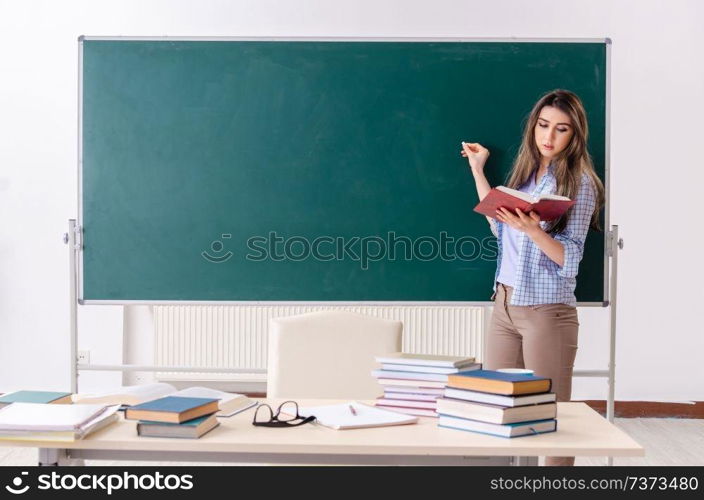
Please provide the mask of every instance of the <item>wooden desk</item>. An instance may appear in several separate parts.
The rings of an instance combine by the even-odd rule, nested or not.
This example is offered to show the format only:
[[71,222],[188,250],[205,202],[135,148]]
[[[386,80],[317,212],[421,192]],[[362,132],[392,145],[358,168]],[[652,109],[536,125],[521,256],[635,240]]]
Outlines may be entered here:
[[[199,439],[150,438],[137,436],[134,421],[120,421],[81,440],[67,443],[9,440],[0,445],[40,447],[40,464],[78,465],[84,459],[231,462],[305,464],[433,465],[537,465],[538,456],[644,456],[644,450],[639,444],[583,403],[558,403],[558,430],[554,433],[508,439],[437,427],[437,419],[420,418],[418,424],[399,426],[338,431],[315,424],[308,424],[294,428],[252,427],[253,409],[229,418],[220,419],[221,425]],[[297,400],[301,406],[329,404],[339,401],[325,400]]]

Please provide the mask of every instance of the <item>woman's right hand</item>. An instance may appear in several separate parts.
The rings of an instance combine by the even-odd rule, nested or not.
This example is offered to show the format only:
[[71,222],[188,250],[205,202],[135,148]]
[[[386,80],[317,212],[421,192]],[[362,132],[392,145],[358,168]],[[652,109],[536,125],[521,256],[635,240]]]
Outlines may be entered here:
[[478,143],[474,143],[462,142],[462,146],[461,155],[467,158],[470,166],[473,172],[478,173],[482,172],[485,164],[490,154],[489,150]]

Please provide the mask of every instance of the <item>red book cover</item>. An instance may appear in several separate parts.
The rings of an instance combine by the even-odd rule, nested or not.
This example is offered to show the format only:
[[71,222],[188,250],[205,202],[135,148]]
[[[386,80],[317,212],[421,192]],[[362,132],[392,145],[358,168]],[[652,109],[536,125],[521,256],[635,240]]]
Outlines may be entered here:
[[543,197],[542,199],[536,200],[526,193],[500,186],[492,189],[487,195],[473,210],[477,212],[492,218],[496,218],[496,212],[498,208],[504,207],[514,213],[517,207],[527,214],[531,211],[535,211],[540,216],[540,220],[550,221],[559,218],[576,202],[565,197],[560,197],[553,195],[546,195],[551,197],[549,198]]

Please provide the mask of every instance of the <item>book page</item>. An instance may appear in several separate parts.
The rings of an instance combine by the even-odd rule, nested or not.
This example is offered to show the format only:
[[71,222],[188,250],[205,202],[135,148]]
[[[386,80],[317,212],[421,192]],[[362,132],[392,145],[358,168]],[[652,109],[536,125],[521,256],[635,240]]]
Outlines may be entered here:
[[497,186],[496,189],[510,195],[525,201],[529,203],[533,203],[537,200],[530,195],[531,194],[526,193],[513,189],[503,186]]
[[81,404],[103,403],[104,404],[123,404],[134,405],[159,398],[176,392],[176,388],[170,384],[164,383],[147,384],[121,387],[102,393],[86,394],[82,395],[78,394],[73,397],[74,403]]
[[550,200],[570,201],[571,200],[567,197],[559,195],[551,194],[543,194],[538,197],[538,200],[543,200],[541,199]]
[[180,390],[172,394],[173,396],[195,397],[217,399],[220,410],[216,415],[222,417],[231,416],[244,410],[256,405],[256,402],[250,399],[245,395],[237,393],[229,393],[205,387],[194,386]]
[[234,393],[228,393],[214,389],[198,386],[194,386],[179,390],[172,394],[173,396],[194,397],[217,399],[224,403],[234,399],[244,397],[242,394]]

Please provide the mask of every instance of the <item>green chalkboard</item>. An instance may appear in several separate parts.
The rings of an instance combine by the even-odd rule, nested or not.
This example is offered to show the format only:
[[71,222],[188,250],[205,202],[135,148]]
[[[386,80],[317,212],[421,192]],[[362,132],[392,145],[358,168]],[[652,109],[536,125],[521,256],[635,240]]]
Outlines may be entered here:
[[[558,87],[574,91],[583,99],[590,122],[590,149],[599,175],[605,179],[607,54],[606,42],[296,41],[81,39],[81,109],[80,223],[83,233],[79,293],[81,301],[322,301],[487,302],[491,297],[497,246],[484,217],[472,212],[478,198],[466,160],[459,155],[461,140],[480,141],[492,151],[487,170],[491,185],[503,184],[520,141],[522,124],[535,101],[545,92]],[[589,235],[578,279],[577,299],[582,303],[601,304],[604,299],[604,235],[594,232]]]

